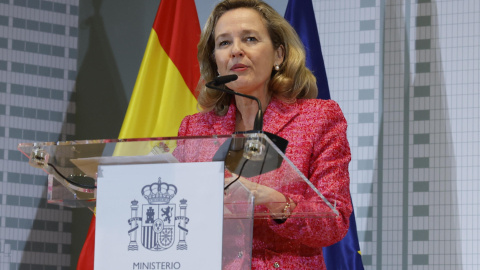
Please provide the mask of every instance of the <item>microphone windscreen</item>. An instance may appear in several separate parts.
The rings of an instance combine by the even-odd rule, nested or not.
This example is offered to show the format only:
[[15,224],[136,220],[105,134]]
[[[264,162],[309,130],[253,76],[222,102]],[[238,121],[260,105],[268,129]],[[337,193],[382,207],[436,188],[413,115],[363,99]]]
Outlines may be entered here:
[[220,76],[215,78],[214,81],[214,85],[219,86],[217,85],[222,85],[228,83],[232,81],[234,81],[239,78],[238,77],[236,74],[229,74],[231,75]]

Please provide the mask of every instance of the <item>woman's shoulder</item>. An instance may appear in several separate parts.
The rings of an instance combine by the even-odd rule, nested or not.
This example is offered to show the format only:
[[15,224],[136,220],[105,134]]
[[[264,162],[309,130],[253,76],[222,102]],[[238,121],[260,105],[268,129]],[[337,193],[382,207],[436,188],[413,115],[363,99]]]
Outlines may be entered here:
[[211,112],[198,112],[194,114],[185,116],[183,121],[190,121],[188,122],[195,121],[205,121],[206,119],[210,119],[213,115],[214,114],[213,111],[209,111]]
[[313,99],[298,99],[296,102],[297,108],[301,113],[314,116],[317,115],[319,116],[327,114],[338,114],[343,116],[342,110],[337,102],[333,100]]
[[194,114],[185,116],[181,122],[179,129],[178,135],[181,136],[190,136],[194,134],[201,133],[203,133],[199,131],[203,131],[208,130],[211,125],[211,121],[210,120],[212,116],[212,112],[199,112]]
[[214,111],[202,112],[187,116],[182,120],[179,131],[179,136],[183,135],[187,135],[191,136],[196,135],[226,134],[230,134],[234,132],[235,122],[235,107],[230,106],[229,110],[226,115],[222,116],[217,115]]
[[182,122],[190,123],[188,124],[191,125],[196,125],[203,126],[207,125],[208,126],[212,125],[212,123],[214,123],[218,117],[213,111],[208,111],[210,112],[200,112],[190,115],[185,116]]
[[296,101],[297,105],[301,108],[305,108],[326,109],[334,108],[338,107],[338,103],[336,101],[329,99],[330,100],[318,99],[297,99]]
[[292,117],[295,115],[312,120],[312,121],[320,119],[330,118],[343,117],[342,111],[338,103],[333,100],[311,99],[298,99],[292,102],[292,101],[285,100],[278,98],[274,98],[271,103],[270,108],[275,112],[277,116],[282,117]]

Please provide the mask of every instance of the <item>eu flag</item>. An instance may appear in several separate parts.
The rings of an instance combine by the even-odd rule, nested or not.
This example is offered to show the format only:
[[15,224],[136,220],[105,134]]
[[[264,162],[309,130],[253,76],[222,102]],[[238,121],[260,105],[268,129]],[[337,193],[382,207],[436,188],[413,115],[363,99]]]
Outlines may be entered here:
[[[329,87],[324,64],[318,32],[313,5],[311,0],[289,0],[286,11],[285,17],[295,29],[300,37],[305,47],[306,53],[306,65],[313,73],[317,79],[318,94],[317,98],[324,99],[330,99]],[[339,242],[333,245],[323,248],[324,258],[328,270],[362,270],[364,269],[361,257],[354,212],[351,213],[350,220],[350,226],[346,236]]]
[[330,99],[329,87],[319,38],[312,1],[310,0],[289,0],[285,14],[285,19],[294,27],[301,39],[305,47],[306,53],[306,65],[314,74],[317,80],[318,94],[317,98],[322,99]]

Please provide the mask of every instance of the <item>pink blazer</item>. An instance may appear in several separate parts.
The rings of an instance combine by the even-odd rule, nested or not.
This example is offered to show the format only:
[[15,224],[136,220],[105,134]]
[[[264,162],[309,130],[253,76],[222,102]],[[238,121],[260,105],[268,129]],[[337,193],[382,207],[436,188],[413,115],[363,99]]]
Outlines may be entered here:
[[[302,99],[294,103],[286,103],[273,97],[264,114],[264,130],[282,137],[290,141],[285,154],[303,174],[310,180],[333,206],[334,202],[340,214],[335,218],[311,219],[301,219],[289,218],[285,223],[279,224],[272,220],[264,219],[255,220],[252,257],[252,269],[326,269],[321,248],[339,242],[347,233],[352,206],[350,198],[348,166],[351,156],[346,134],[347,124],[338,104],[332,100]],[[233,134],[235,126],[236,108],[232,102],[226,116],[218,116],[212,112],[195,114],[187,117],[182,121],[178,136],[191,136]],[[302,210],[315,195],[299,189],[297,194],[285,194],[294,200],[297,205],[293,212]]]

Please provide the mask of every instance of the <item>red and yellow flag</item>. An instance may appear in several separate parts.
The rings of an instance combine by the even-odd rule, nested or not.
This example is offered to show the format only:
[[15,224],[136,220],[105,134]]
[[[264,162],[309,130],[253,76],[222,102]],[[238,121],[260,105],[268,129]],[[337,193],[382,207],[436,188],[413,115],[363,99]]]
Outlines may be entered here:
[[119,138],[136,138],[176,136],[181,120],[187,115],[197,112],[196,106],[197,102],[194,91],[200,77],[197,55],[197,46],[200,36],[200,27],[194,0],[162,0],[157,13],[130,102],[120,133]]
[[[194,92],[200,77],[197,55],[197,47],[200,37],[200,27],[194,0],[162,0],[159,6],[131,98],[120,133],[118,138],[176,137],[181,120],[187,115],[197,112],[197,102]],[[77,269],[82,270],[92,270],[94,265],[95,227],[95,216],[93,216],[84,246],[79,258]]]

